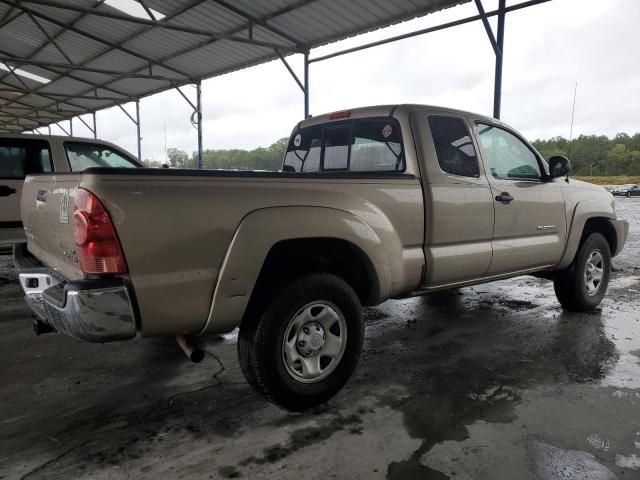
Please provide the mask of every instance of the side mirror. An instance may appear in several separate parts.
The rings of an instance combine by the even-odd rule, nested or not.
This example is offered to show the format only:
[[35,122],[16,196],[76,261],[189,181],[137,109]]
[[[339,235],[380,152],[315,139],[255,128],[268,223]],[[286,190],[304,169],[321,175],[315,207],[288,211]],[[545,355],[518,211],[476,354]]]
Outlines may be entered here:
[[554,156],[549,159],[549,166],[550,176],[553,178],[560,177],[564,176],[568,174],[570,170],[570,162],[568,158],[563,156]]

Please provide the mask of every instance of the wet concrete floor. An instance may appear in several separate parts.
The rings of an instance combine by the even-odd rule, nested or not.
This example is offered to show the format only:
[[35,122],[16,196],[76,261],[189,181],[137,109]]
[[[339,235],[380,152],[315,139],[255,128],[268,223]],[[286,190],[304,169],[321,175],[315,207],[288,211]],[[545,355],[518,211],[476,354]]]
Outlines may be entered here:
[[171,339],[149,339],[103,345],[84,344],[57,334],[35,337],[8,256],[0,258],[0,479],[241,478],[316,479],[639,479],[640,474],[640,199],[618,200],[619,214],[633,221],[629,247],[615,263],[616,271],[601,310],[580,314],[563,312],[556,302],[551,282],[525,277],[401,301],[391,301],[367,311],[367,339],[359,369],[344,390],[327,405],[305,414],[290,414],[267,403],[250,389],[240,373],[232,334],[222,342],[207,338],[207,357],[200,365],[189,364]]

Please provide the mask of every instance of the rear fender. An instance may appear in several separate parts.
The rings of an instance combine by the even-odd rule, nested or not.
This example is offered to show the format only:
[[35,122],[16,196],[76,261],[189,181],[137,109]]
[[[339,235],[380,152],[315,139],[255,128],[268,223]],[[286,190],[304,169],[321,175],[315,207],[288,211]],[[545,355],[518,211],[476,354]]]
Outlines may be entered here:
[[392,274],[388,256],[381,240],[372,228],[357,216],[341,210],[322,207],[275,207],[256,210],[245,216],[235,233],[223,262],[214,293],[209,316],[205,325],[200,333],[218,333],[227,332],[238,326],[246,309],[262,267],[271,248],[280,241],[307,238],[333,238],[347,241],[361,249],[371,262],[377,278],[375,283],[378,287],[377,298],[388,298],[392,285]]

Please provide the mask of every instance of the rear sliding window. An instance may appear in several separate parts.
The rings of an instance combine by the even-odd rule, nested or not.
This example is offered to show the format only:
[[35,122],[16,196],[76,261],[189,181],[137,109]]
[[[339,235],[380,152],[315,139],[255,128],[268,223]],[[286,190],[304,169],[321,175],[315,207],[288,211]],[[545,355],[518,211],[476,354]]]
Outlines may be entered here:
[[122,153],[105,145],[80,142],[65,142],[64,145],[70,166],[71,172],[79,172],[92,167],[129,168],[138,168],[139,166]]
[[52,172],[51,152],[48,142],[41,140],[28,140],[20,139],[12,140],[3,138],[0,142],[0,178],[7,179],[24,179],[26,175],[32,174]]
[[389,118],[381,119],[356,119],[345,122],[324,124],[303,128],[295,132],[290,140],[285,156],[283,170],[299,172],[317,172],[332,173],[344,171],[357,172],[404,172],[405,164],[400,130],[396,121]]

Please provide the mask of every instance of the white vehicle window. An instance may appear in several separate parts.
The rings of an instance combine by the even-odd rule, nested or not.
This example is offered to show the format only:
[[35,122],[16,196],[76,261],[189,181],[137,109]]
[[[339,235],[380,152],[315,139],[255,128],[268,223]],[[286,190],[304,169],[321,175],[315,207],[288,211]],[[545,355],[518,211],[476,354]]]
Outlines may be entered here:
[[122,153],[114,149],[104,145],[80,142],[65,142],[64,144],[70,166],[72,172],[78,172],[93,167],[126,168],[137,168],[139,166]]
[[28,174],[47,173],[52,172],[52,167],[50,151],[48,142],[39,140],[0,140],[0,178],[9,179],[23,179]]
[[476,125],[481,151],[488,164],[493,177],[501,179],[538,179],[542,177],[537,157],[518,137],[503,129],[495,126],[480,123]]

